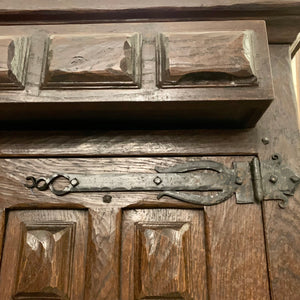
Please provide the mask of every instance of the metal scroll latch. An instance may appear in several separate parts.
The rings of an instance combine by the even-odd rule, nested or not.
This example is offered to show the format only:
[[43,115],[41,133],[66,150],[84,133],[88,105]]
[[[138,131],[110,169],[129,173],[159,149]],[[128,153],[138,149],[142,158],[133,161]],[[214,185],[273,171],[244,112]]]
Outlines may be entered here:
[[[169,168],[155,167],[156,173],[101,173],[96,175],[76,174],[55,174],[49,177],[41,177],[37,179],[31,175],[26,178],[27,182],[25,186],[31,189],[36,188],[41,191],[45,191],[49,188],[54,195],[61,196],[69,193],[80,192],[124,192],[147,191],[159,191],[157,199],[167,196],[182,201],[194,204],[205,205],[214,205],[223,202],[235,194],[237,203],[254,203],[255,200],[260,202],[264,200],[281,200],[280,207],[285,207],[289,196],[293,195],[296,187],[300,182],[300,178],[295,175],[291,170],[281,165],[281,159],[279,155],[273,155],[270,162],[262,162],[262,164],[256,156],[251,162],[237,162],[233,163],[233,168],[229,168],[218,162],[207,160],[194,161],[182,164],[178,164]],[[67,184],[62,188],[55,188],[55,182],[61,178],[67,179]]]

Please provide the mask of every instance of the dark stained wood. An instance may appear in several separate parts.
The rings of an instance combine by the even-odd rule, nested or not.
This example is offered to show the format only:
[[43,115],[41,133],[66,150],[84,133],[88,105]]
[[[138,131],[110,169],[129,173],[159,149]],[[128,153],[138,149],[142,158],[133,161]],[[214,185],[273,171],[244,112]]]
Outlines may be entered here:
[[84,288],[86,247],[87,233],[87,217],[85,211],[57,210],[23,210],[19,211],[12,211],[9,213],[0,279],[1,299],[40,299],[50,297],[54,299],[83,299]]
[[[0,144],[0,153],[2,157],[0,165],[0,248],[5,225],[4,209],[8,208],[6,215],[10,215],[6,229],[3,266],[11,272],[17,268],[25,270],[14,276],[10,276],[8,281],[1,279],[0,299],[7,291],[27,288],[31,300],[33,291],[25,282],[31,272],[20,258],[15,264],[12,258],[7,259],[7,244],[13,244],[13,253],[24,257],[28,251],[16,244],[23,242],[9,232],[21,231],[21,226],[10,226],[10,219],[13,214],[22,214],[24,207],[29,215],[33,210],[43,215],[55,208],[54,215],[62,215],[65,210],[85,208],[84,217],[86,227],[88,214],[89,237],[80,247],[88,247],[87,267],[77,279],[86,286],[85,295],[73,299],[120,299],[120,275],[125,270],[119,266],[128,264],[122,251],[131,248],[133,252],[127,251],[131,257],[139,257],[143,268],[149,272],[141,272],[137,260],[131,264],[132,271],[129,277],[142,278],[141,283],[133,281],[131,288],[131,299],[143,297],[147,295],[176,293],[192,299],[188,293],[183,294],[188,282],[181,282],[189,266],[180,262],[192,240],[184,233],[180,235],[181,247],[177,247],[173,233],[185,227],[187,215],[199,214],[202,224],[197,228],[204,236],[205,244],[203,265],[207,267],[207,298],[212,299],[300,299],[300,242],[299,238],[300,194],[299,187],[286,210],[279,209],[276,202],[271,201],[260,205],[237,205],[234,198],[214,207],[202,208],[165,197],[158,201],[155,193],[111,193],[112,203],[103,203],[104,193],[78,194],[56,197],[48,191],[44,192],[32,191],[23,186],[25,177],[29,175],[49,175],[57,172],[88,173],[109,172],[153,172],[155,165],[170,166],[180,162],[197,160],[202,156],[219,155],[208,159],[219,161],[229,166],[233,160],[250,161],[251,157],[237,157],[233,155],[257,155],[262,160],[266,160],[275,152],[281,153],[285,163],[299,175],[299,132],[297,127],[295,99],[291,76],[289,52],[289,45],[271,45],[271,55],[275,94],[275,100],[254,129],[244,130],[179,130],[97,131],[75,131],[47,131],[39,122],[35,125],[40,131],[1,131]],[[14,0],[9,3],[1,1],[1,24],[55,22],[59,23],[91,21],[142,20],[175,20],[202,19],[211,20],[257,18],[266,19],[270,42],[291,43],[299,30],[300,18],[299,1],[272,1],[248,0],[243,2],[236,0],[222,0],[181,3],[172,1],[173,8],[167,7],[168,1],[153,2],[145,4],[140,1],[111,3],[111,11],[100,2],[89,1],[84,3],[53,0],[37,4],[36,0],[25,1],[22,12]],[[27,84],[24,91],[18,91],[18,102],[28,98],[42,102],[35,106],[3,104],[12,101],[15,91],[2,92],[2,114],[18,119],[22,112],[33,118],[43,109],[45,114],[38,117],[47,119],[47,111],[51,105],[46,103],[49,99],[60,100],[64,97],[63,91],[46,90],[40,90],[42,66],[44,61],[44,43],[48,38],[49,32],[40,32],[31,39],[31,54],[27,74]],[[150,232],[163,239],[156,238],[159,256],[149,256],[143,247],[150,238],[144,234],[150,231],[144,226],[139,227],[132,220],[136,217],[138,223],[141,218],[141,211],[145,212],[142,218],[162,224],[168,211],[179,217],[184,226],[167,227],[168,237],[162,235],[164,229],[156,228]],[[154,292],[149,278],[153,278],[157,258],[163,256],[162,246],[172,253],[164,262],[180,261],[176,266],[185,269],[183,273],[177,269],[163,268],[159,275],[174,270],[169,280],[161,280],[161,286],[166,282],[171,283],[164,289],[159,285]],[[78,106],[77,114],[91,114],[95,109],[95,117],[101,111],[107,114],[113,112],[108,108],[115,103],[109,102],[107,108],[92,106],[86,113],[84,105]],[[151,85],[150,75],[155,69],[155,61],[149,59],[142,83]],[[59,106],[55,112],[68,124],[68,109],[73,103],[70,99],[69,106]],[[143,52],[149,58],[153,50],[153,44],[147,32]],[[71,92],[73,98],[78,96],[93,99],[91,90]],[[47,283],[50,268],[45,268],[39,280]],[[23,36],[25,31],[13,29],[12,36]],[[185,111],[173,106],[183,114],[193,112],[194,106]],[[134,33],[136,24],[128,25],[129,30],[124,32]],[[93,25],[85,25],[76,33],[82,35],[83,27],[91,29]],[[230,105],[230,113],[237,114],[236,107]],[[266,136],[270,142],[265,145],[260,141]],[[64,283],[59,280],[59,289],[64,291]],[[31,261],[39,261],[35,252]],[[131,237],[131,243],[124,238],[125,234]],[[25,27],[29,34],[35,28]],[[120,110],[128,108],[126,102]],[[58,33],[53,25],[53,35]],[[67,30],[66,35],[72,34],[72,30]],[[2,30],[2,36],[6,34],[4,26]],[[136,237],[131,233],[134,226]],[[116,120],[123,115],[115,115]]]
[[54,35],[49,37],[47,45],[45,67],[42,84],[43,88],[59,88],[106,87],[110,86],[117,87],[124,87],[129,86],[138,87],[140,83],[141,53],[140,36],[137,34],[128,35],[124,34],[108,34],[94,35]]
[[258,0],[246,0],[248,1],[228,0],[225,1],[219,0],[212,1],[208,0],[191,0],[183,2],[178,0],[174,1],[165,0],[147,1],[115,1],[109,4],[104,0],[83,2],[79,0],[73,1],[62,1],[57,0],[49,2],[41,2],[36,0],[26,1],[21,8],[17,0],[6,0],[1,2],[0,7],[1,16],[0,19],[1,24],[20,24],[73,23],[79,23],[129,21],[137,20],[148,21],[182,21],[195,20],[204,21],[213,20],[211,21],[232,20],[263,19],[267,21],[269,41],[275,43],[292,43],[298,34],[300,25],[300,3],[296,0],[274,0],[270,1]]
[[30,131],[0,131],[0,156],[5,157],[14,157],[23,156],[30,157],[39,156],[43,157],[50,156],[122,156],[126,155],[129,156],[142,155],[146,156],[171,155],[203,155],[207,154],[214,155],[243,155],[256,154],[261,141],[261,137],[258,133],[258,129],[249,129],[247,130],[141,130],[119,131],[92,131],[88,130],[82,131],[44,131],[40,130]]
[[24,88],[25,80],[27,69],[28,58],[29,50],[29,45],[30,41],[28,37],[16,36],[11,36],[9,37],[5,36],[0,38],[0,89],[20,89]]
[[122,255],[121,260],[122,264],[121,299],[125,300],[138,299],[183,299],[196,300],[207,299],[206,268],[204,225],[203,211],[199,210],[150,209],[124,210],[122,230]]
[[[228,200],[228,204],[205,209],[205,216],[200,207],[164,197],[158,201],[156,192],[138,193],[109,193],[112,197],[112,203],[104,203],[102,199],[105,193],[76,193],[58,197],[49,192],[31,191],[23,186],[25,177],[29,175],[49,175],[55,172],[94,174],[105,172],[153,172],[155,166],[167,167],[182,162],[199,160],[199,157],[169,157],[155,158],[151,157],[125,158],[100,158],[8,159],[2,159],[0,187],[1,207],[12,208],[24,207],[39,208],[73,208],[80,207],[89,209],[89,231],[85,299],[118,299],[120,273],[123,280],[121,286],[122,290],[121,299],[142,299],[143,295],[159,291],[163,292],[169,287],[168,293],[181,293],[184,299],[205,299],[206,279],[205,273],[195,276],[208,264],[208,292],[212,295],[226,295],[230,300],[237,291],[242,298],[251,295],[267,299],[268,291],[267,265],[262,234],[263,228],[260,206],[256,204],[248,205],[236,205],[234,199]],[[178,263],[182,255],[201,255],[201,259],[189,259],[192,263],[184,272],[189,273],[184,284],[175,279],[182,276],[182,270],[174,269],[174,274],[169,278],[174,278],[164,289],[151,289],[152,268],[157,263],[155,255],[146,259],[143,246],[146,242],[147,235],[144,233],[151,224],[155,233],[167,232],[173,242],[173,232],[182,231],[186,223],[191,225],[191,237],[181,234],[182,249],[159,239],[163,244],[164,250],[168,244],[172,254]],[[250,161],[251,157],[213,157],[201,158],[219,161],[230,167],[233,160]],[[221,287],[216,280],[226,275],[226,286]],[[158,275],[164,277],[171,269],[166,266]],[[162,228],[164,223],[182,223],[180,228],[172,225]],[[165,263],[178,267],[174,260],[166,258]],[[140,261],[144,269],[139,270],[134,261]],[[142,279],[142,286],[135,283],[139,275]],[[128,260],[129,255],[140,255],[141,259],[132,258]],[[133,237],[135,227],[139,232],[139,236]],[[201,246],[199,251],[199,240],[207,243]],[[226,270],[233,265],[233,274]],[[136,277],[129,280],[125,273]],[[187,252],[191,247],[196,249],[193,253]],[[158,242],[156,251],[162,252]],[[189,268],[197,267],[197,271],[189,271]],[[244,255],[247,259],[246,263],[242,262]],[[132,247],[139,247],[131,253]],[[199,221],[193,224],[194,217]],[[124,209],[122,218],[120,209]],[[120,249],[121,236],[123,245]],[[147,267],[150,273],[145,274]],[[243,290],[238,289],[242,284]],[[120,271],[120,261],[122,266]]]
[[246,31],[218,32],[202,32],[197,31],[193,33],[161,33],[157,39],[157,49],[159,61],[159,82],[162,87],[195,87],[242,86],[255,85],[257,80],[254,63],[255,49],[254,51],[253,38],[254,32],[250,30]]
[[[22,35],[31,34],[32,44],[29,64],[31,68],[24,91],[10,92],[0,91],[0,121],[5,122],[28,121],[37,123],[51,121],[62,126],[67,122],[73,120],[87,121],[99,124],[107,123],[124,127],[133,124],[137,127],[144,125],[150,126],[169,125],[185,126],[220,127],[253,127],[257,121],[270,104],[273,98],[273,91],[269,61],[269,55],[265,25],[263,21],[237,21],[231,22],[134,23],[119,24],[69,25],[59,26],[51,25],[27,27],[22,26],[0,27],[0,35],[8,30],[12,33]],[[156,60],[155,49],[157,34],[171,31],[177,33],[192,32],[220,32],[253,31],[252,38],[253,52],[250,51],[255,65],[255,75],[258,84],[254,86],[241,86],[235,83],[222,88],[224,77],[219,78],[219,73],[213,76],[212,81],[217,82],[215,88],[209,87],[163,89],[157,86],[156,69],[158,68]],[[81,44],[96,43],[89,38],[90,32],[112,36],[116,34],[136,36],[136,32],[140,33],[143,45],[142,54],[142,65],[139,59],[135,58],[134,77],[139,77],[137,69],[141,69],[141,89],[124,89],[116,85],[121,78],[111,76],[104,81],[106,88],[96,89],[103,80],[96,75],[94,68],[103,68],[99,65],[95,65],[95,54],[86,48],[87,53],[81,53],[80,47],[76,46],[79,41],[74,38],[66,38],[66,36],[80,35]],[[57,37],[50,44],[49,52],[44,50],[44,45],[53,34]],[[83,64],[81,69],[77,66],[68,67],[70,62],[77,61],[79,56],[84,57],[79,64]],[[41,75],[43,63],[45,67],[45,82],[41,83]],[[64,40],[73,40],[69,47],[63,46]],[[111,63],[109,56],[103,56],[104,64]],[[79,89],[82,85],[86,87],[90,85],[93,89]],[[54,89],[58,87],[72,87],[72,89]],[[234,43],[235,47],[240,48],[240,43]],[[135,79],[130,84],[134,81],[137,87],[139,79]],[[227,39],[223,47],[228,47]],[[213,53],[218,53],[219,49],[214,49]],[[40,89],[41,84],[48,89]],[[193,43],[192,37],[188,43]],[[73,71],[78,67],[78,72]],[[135,52],[138,53],[138,45]]]
[[121,225],[121,210],[118,208],[97,208],[93,209],[89,209],[89,236],[88,245],[87,264],[85,290],[85,299],[95,300],[102,299],[112,300],[119,299],[120,279],[120,259],[119,261],[120,253]]

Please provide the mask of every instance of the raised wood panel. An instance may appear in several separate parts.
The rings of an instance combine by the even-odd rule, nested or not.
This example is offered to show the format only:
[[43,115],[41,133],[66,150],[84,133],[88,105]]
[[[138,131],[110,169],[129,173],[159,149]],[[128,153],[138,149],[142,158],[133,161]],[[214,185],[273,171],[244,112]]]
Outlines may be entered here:
[[122,232],[121,287],[121,299],[125,300],[134,299],[196,299],[198,300],[207,298],[206,275],[206,265],[204,227],[203,211],[199,210],[145,209],[138,209],[136,210],[126,210],[123,214]]
[[114,300],[119,299],[120,291],[120,261],[121,225],[122,227],[121,220],[122,214],[120,208],[104,207],[102,208],[97,208],[89,209],[89,235],[88,244],[87,263],[85,287],[85,295],[84,299],[89,300]]
[[[51,120],[51,125],[65,126],[72,120],[85,120],[85,122],[108,123],[117,126],[151,126],[178,126],[233,127],[250,127],[254,125],[273,100],[273,91],[266,31],[264,21],[230,21],[224,22],[140,23],[112,24],[62,25],[64,26],[46,25],[27,27],[22,26],[0,27],[0,36],[9,30],[9,34],[22,35],[26,31],[33,41],[29,63],[30,73],[26,82],[24,91],[0,91],[0,122],[13,122],[22,121],[39,122],[39,127]],[[230,80],[230,86],[224,86],[223,72],[214,68],[211,82],[207,84],[207,72],[200,72],[202,77],[205,73],[203,86],[184,85],[180,88],[162,88],[157,84],[156,47],[156,35],[172,32],[185,37],[184,32],[211,32],[216,35],[221,32],[230,34],[251,31],[249,42],[255,50],[248,62],[254,75],[252,79],[257,78],[258,85],[243,86],[248,79],[236,80],[234,85]],[[114,45],[109,57],[104,58],[105,48]],[[234,43],[235,53],[240,51],[241,41]],[[217,64],[225,64],[221,51],[219,56]],[[222,49],[228,47],[228,38],[223,43]],[[196,78],[192,72],[192,81]],[[239,86],[236,81],[243,82]],[[133,65],[130,71],[128,65]],[[213,88],[210,84],[218,86]]]
[[139,34],[123,34],[119,34],[85,35],[53,35],[49,37],[47,50],[45,54],[45,67],[42,84],[42,88],[75,88],[92,87],[96,88],[112,86],[117,87],[138,87],[140,83],[141,55],[140,42],[140,38]]
[[195,32],[183,33],[162,33],[157,38],[158,55],[159,85],[162,87],[199,87],[244,86],[249,86],[257,84],[257,80],[255,68],[255,52],[253,42],[253,31],[246,31]]
[[23,211],[11,211],[8,216],[6,234],[0,278],[0,299],[83,299],[84,285],[85,260],[87,243],[87,216],[85,211],[59,210],[27,210]]
[[30,41],[28,37],[20,36],[1,36],[0,39],[0,89],[23,89],[24,87],[27,69],[28,58],[29,52],[29,47]]

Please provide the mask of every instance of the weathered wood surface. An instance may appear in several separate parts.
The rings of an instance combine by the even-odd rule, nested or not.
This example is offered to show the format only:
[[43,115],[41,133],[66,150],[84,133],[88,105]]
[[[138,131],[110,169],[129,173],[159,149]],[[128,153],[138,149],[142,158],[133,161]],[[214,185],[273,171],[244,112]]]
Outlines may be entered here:
[[[102,198],[106,193],[76,193],[58,197],[47,191],[30,190],[23,186],[25,177],[29,175],[49,175],[55,172],[94,174],[105,172],[154,172],[154,166],[169,167],[181,162],[200,160],[200,157],[125,158],[87,158],[3,159],[1,166],[0,189],[1,207],[18,209],[25,208],[37,209],[44,208],[89,208],[89,232],[85,286],[85,299],[104,299],[115,300],[121,295],[120,299],[142,299],[143,295],[150,295],[167,293],[169,295],[181,293],[182,299],[206,299],[206,295],[211,295],[211,299],[231,299],[238,294],[241,299],[255,298],[260,299],[268,299],[268,283],[267,264],[265,255],[261,206],[257,204],[245,205],[236,205],[234,197],[222,205],[205,209],[165,197],[158,201],[156,192],[138,193],[109,193],[112,197],[111,203],[104,203]],[[250,161],[251,157],[209,157],[203,158],[218,161],[230,167],[233,160]],[[134,238],[134,226],[140,222],[142,226],[139,239]],[[156,249],[156,256],[144,251],[149,244]],[[186,227],[191,229],[190,237],[185,234]],[[156,280],[158,286],[153,290],[152,281]],[[157,233],[157,238],[152,237],[145,233]],[[227,284],[220,284],[219,279],[223,279]],[[183,275],[185,282],[178,281]],[[161,280],[155,279],[155,275],[160,276]],[[140,255],[140,259],[136,261],[136,255]],[[174,224],[183,223],[177,228]],[[164,262],[159,269],[157,264]],[[180,257],[185,260],[180,264]],[[155,228],[147,225],[155,224]],[[166,265],[173,265],[173,269]],[[123,207],[123,217],[121,211]]]
[[[263,212],[265,225],[266,243],[268,254],[272,296],[274,300],[287,299],[296,300],[300,298],[300,291],[298,287],[300,286],[300,225],[300,190],[298,186],[294,197],[290,199],[288,207],[284,210],[278,210],[276,204],[271,202],[264,203],[264,208]],[[289,47],[286,45],[271,46],[271,59],[276,100],[261,120],[261,134],[269,137],[270,143],[262,147],[259,152],[260,159],[266,159],[270,157],[270,153],[281,153],[285,162],[296,174],[300,175],[300,153],[299,130],[297,124],[297,115],[296,102],[291,70]]]
[[[267,150],[266,159],[274,152],[284,152],[286,146],[292,143],[293,147],[299,147],[299,132],[297,127],[296,102],[291,78],[290,68],[283,74],[280,70],[280,60],[276,51],[288,51],[288,45],[270,46],[273,65],[273,76],[276,74],[275,99],[267,112],[253,129],[241,130],[153,130],[106,131],[88,130],[83,132],[77,131],[47,131],[47,135],[43,130],[25,131],[0,131],[0,153],[1,157],[34,156],[95,156],[151,155],[215,155],[239,155],[257,154]],[[277,143],[276,149],[270,150],[270,145],[264,145],[261,140],[265,136]],[[288,54],[283,60],[284,65],[288,68],[287,64]],[[279,136],[281,142],[277,144]],[[293,151],[294,156],[297,151]]]
[[210,271],[208,280],[209,282],[210,299],[231,299],[231,298],[248,300],[249,299],[270,299],[266,252],[264,241],[264,233],[262,223],[262,216],[261,207],[257,205],[237,205],[232,199],[219,205],[210,207],[205,207],[206,241],[209,250],[207,264]]
[[81,35],[53,35],[48,37],[48,48],[46,51],[46,57],[44,63],[44,71],[42,84],[43,88],[63,88],[98,87],[114,86],[119,87],[133,86],[138,87],[139,81],[141,64],[140,60],[141,54],[140,43],[138,34],[83,34]]
[[20,2],[16,0],[3,0],[0,4],[0,24],[49,23],[59,23],[108,22],[115,22],[119,20],[127,21],[138,20],[146,21],[157,20],[174,20],[199,20],[206,21],[211,20],[240,19],[263,19],[267,21],[269,41],[275,43],[292,43],[299,31],[300,23],[300,4],[298,0],[274,0],[270,1],[258,0],[248,0],[244,1],[236,0],[217,1],[203,0],[199,1],[195,0],[191,0],[183,2],[178,0],[174,1],[165,0],[145,1],[114,1],[108,5],[106,0],[90,1],[63,1],[56,0],[49,2],[34,0],[26,1],[20,9]]
[[[269,56],[265,25],[263,21],[230,21],[228,22],[135,23],[118,24],[70,25],[59,26],[49,25],[26,27],[22,26],[0,27],[0,36],[8,30],[15,34],[32,34],[32,44],[26,85],[24,91],[19,92],[5,91],[0,91],[0,118],[2,122],[23,120],[45,122],[49,121],[66,123],[70,120],[85,120],[101,123],[109,122],[115,124],[122,122],[123,128],[128,123],[134,124],[139,127],[146,123],[154,126],[159,124],[185,126],[189,124],[207,127],[250,127],[254,125],[273,99],[273,90],[269,62]],[[188,32],[227,31],[232,32],[253,30],[252,40],[255,46],[252,53],[255,65],[255,76],[259,84],[249,87],[231,85],[224,87],[218,83],[218,78],[213,78],[216,82],[216,88],[207,87],[171,89],[157,87],[155,46],[157,34],[170,31],[179,33]],[[62,51],[62,45],[50,45],[50,51],[44,51],[44,47],[49,35],[81,35],[83,44],[84,36],[89,36],[91,31],[100,34],[112,35],[128,32],[133,36],[136,31],[142,35],[142,61],[137,59],[134,69],[136,75],[141,68],[141,89],[114,87],[116,78],[110,77],[110,81],[104,89],[97,89],[97,83],[90,82],[90,72],[84,74],[86,68],[93,70],[95,61],[94,55],[84,48],[87,53],[83,58],[87,60],[82,67],[82,72],[74,73],[74,67],[69,75],[54,76],[65,70],[64,64],[58,66],[57,58],[60,62],[65,57],[65,64],[74,61],[74,57],[82,56],[77,46],[76,51],[68,46],[63,48],[71,52]],[[46,89],[41,89],[41,73],[47,57],[52,57],[53,67],[49,59],[50,72],[46,69]],[[70,87],[74,89],[55,89],[56,85]],[[81,89],[82,85],[93,85],[93,89]],[[106,57],[102,55],[104,61],[109,60],[110,56]],[[93,76],[94,80],[99,80],[98,76]],[[219,55],[220,63],[223,57]],[[47,86],[52,82],[54,86]]]
[[44,131],[40,130],[30,131],[0,131],[0,156],[5,157],[13,157],[24,156],[29,157],[40,156],[44,157],[51,156],[121,156],[125,155],[129,156],[144,155],[148,156],[169,155],[192,155],[196,154],[201,155],[207,154],[214,155],[233,155],[238,154],[243,155],[256,154],[261,141],[262,136],[258,134],[258,130],[256,128],[245,130],[156,130],[104,131],[94,131],[86,130],[82,132],[78,131]]
[[122,233],[122,254],[121,261],[122,265],[121,284],[121,299],[125,300],[138,299],[175,299],[198,300],[207,299],[207,286],[205,236],[205,227],[203,210],[147,209],[125,210],[123,214]]
[[85,267],[87,232],[87,213],[84,211],[60,210],[22,210],[10,212],[8,218],[5,243],[0,278],[0,293],[1,299],[38,299],[50,297],[54,299],[83,299],[84,291]]
[[87,263],[85,287],[85,299],[96,300],[106,299],[111,300],[119,299],[120,291],[120,262],[121,228],[121,220],[122,216],[121,209],[117,208],[106,208],[101,208],[89,209],[89,229],[90,231],[88,243]]
[[[165,197],[157,201],[158,192],[138,192],[130,193],[130,198],[128,193],[111,192],[112,202],[108,204],[103,201],[102,197],[106,194],[105,192],[89,193],[72,193],[59,197],[55,196],[50,190],[42,192],[35,189],[31,190],[24,186],[27,176],[42,177],[50,176],[56,173],[63,174],[95,174],[108,172],[117,173],[147,173],[156,174],[155,167],[169,167],[174,166],[180,163],[198,161],[203,158],[202,157],[148,157],[138,158],[134,157],[110,158],[55,158],[9,159],[2,159],[0,169],[0,199],[1,197],[0,209],[4,208],[36,206],[49,207],[49,205],[56,207],[64,207],[79,208],[88,207],[92,208],[101,207],[130,207],[134,205],[148,205],[152,207],[161,203],[168,205],[175,205],[179,207],[189,207],[188,204]],[[231,164],[234,160],[243,161],[250,161],[251,157],[247,157],[229,158],[226,160],[228,168],[232,168]],[[203,159],[209,159],[223,162],[224,158],[220,157],[208,157]],[[65,182],[60,182],[64,186]]]
[[160,34],[158,38],[157,52],[160,59],[158,70],[160,71],[160,86],[165,87],[199,86],[202,87],[208,86],[212,87],[223,86],[242,86],[255,85],[257,80],[254,62],[255,49],[253,43],[253,36],[254,32],[250,30],[246,31],[220,32],[197,32],[196,29],[194,33],[176,33],[176,32]]
[[20,89],[24,88],[26,74],[27,72],[27,66],[29,50],[29,45],[30,41],[29,38],[22,36],[2,36],[0,39],[0,89]]

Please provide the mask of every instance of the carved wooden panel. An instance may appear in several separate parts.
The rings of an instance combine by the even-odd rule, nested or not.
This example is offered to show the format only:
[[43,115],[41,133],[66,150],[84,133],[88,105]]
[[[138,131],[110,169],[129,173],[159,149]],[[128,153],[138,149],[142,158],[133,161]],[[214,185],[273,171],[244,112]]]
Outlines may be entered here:
[[67,35],[53,35],[49,37],[46,55],[47,60],[44,66],[44,76],[42,84],[44,88],[55,88],[104,87],[110,86],[119,87],[139,87],[140,81],[140,70],[141,66],[140,61],[140,38],[139,34],[121,34]]
[[26,121],[43,123],[49,121],[62,124],[69,124],[65,119],[104,123],[112,123],[118,126],[145,126],[175,125],[181,127],[189,126],[222,127],[252,127],[271,103],[274,96],[270,68],[266,29],[263,21],[247,21],[206,22],[165,22],[147,23],[79,24],[20,26],[0,27],[0,36],[7,34],[18,36],[30,35],[31,47],[28,63],[28,72],[24,91],[0,91],[0,121]]
[[20,36],[2,36],[0,39],[0,89],[20,89],[24,88],[27,66],[29,50],[29,38]]
[[253,43],[253,31],[233,31],[180,33],[162,33],[158,35],[157,40],[159,83],[161,87],[175,87],[235,86],[248,86],[255,85],[257,80],[255,66]]
[[203,210],[147,209],[137,209],[137,210],[124,211],[122,233],[123,237],[122,252],[122,270],[121,299],[125,300],[130,299],[187,299],[194,300],[206,299],[206,264],[204,240],[204,225]]
[[86,246],[87,240],[87,216],[85,211],[59,210],[35,210],[33,211],[13,211],[9,213],[3,256],[3,263],[1,268],[0,281],[1,299],[83,299]]

